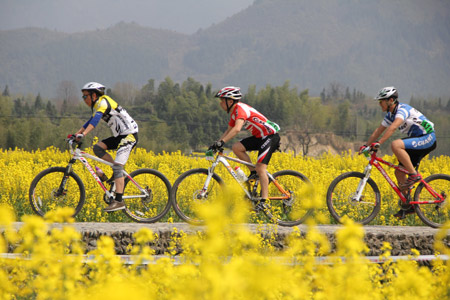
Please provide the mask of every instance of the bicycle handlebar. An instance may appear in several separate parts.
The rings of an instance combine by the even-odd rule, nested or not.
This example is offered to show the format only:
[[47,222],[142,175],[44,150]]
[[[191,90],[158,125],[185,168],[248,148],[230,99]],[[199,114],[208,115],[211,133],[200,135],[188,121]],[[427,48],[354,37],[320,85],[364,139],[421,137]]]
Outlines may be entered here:
[[[81,141],[76,141],[76,136],[73,134],[69,134],[66,139],[65,139],[68,144],[70,149],[75,150],[73,149],[79,148],[81,147],[82,143]],[[73,146],[74,143],[76,145],[75,148]]]
[[216,153],[218,152],[221,153],[225,150],[223,149],[225,148],[221,147],[217,149],[211,149],[213,148],[208,149],[205,153],[207,156],[211,156]]
[[369,146],[367,146],[358,154],[363,154],[368,158],[370,157],[372,153],[377,153],[378,149],[379,151],[380,144],[378,143],[373,143]]

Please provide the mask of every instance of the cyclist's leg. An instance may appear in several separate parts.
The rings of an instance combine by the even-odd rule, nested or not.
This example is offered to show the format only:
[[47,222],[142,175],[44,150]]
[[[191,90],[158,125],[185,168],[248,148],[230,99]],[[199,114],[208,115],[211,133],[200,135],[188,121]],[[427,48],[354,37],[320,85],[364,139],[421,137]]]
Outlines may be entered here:
[[[405,167],[405,169],[410,173],[408,174],[413,174],[417,172],[414,168],[413,164],[412,164],[410,156],[406,150],[404,140],[400,139],[396,139],[398,140],[394,140],[391,144],[391,147],[394,154],[397,158],[400,164]],[[406,179],[406,174],[400,171],[396,170],[395,171],[395,175],[399,184],[400,185],[404,183]]]
[[[238,158],[247,162],[252,163],[250,158],[246,151],[248,151],[247,150],[244,145],[240,142],[236,142],[232,147],[232,150]],[[254,171],[254,168],[249,166],[247,166],[250,171]]]
[[116,157],[114,161],[113,171],[115,184],[116,184],[116,194],[122,195],[124,188],[124,179],[123,168],[127,161],[131,152],[137,143],[137,133],[135,134],[131,134],[124,136],[120,136],[122,137],[117,147]]
[[[110,212],[126,208],[122,198],[124,189],[124,179],[123,168],[127,161],[132,150],[135,146],[137,142],[137,134],[128,134],[130,135],[114,137],[109,144],[105,143],[109,149],[114,149],[114,146],[116,146],[117,152],[113,167],[112,166],[113,172],[114,182],[116,187],[115,192],[116,196],[114,201],[104,210]],[[111,148],[108,147],[111,146]]]
[[272,155],[279,147],[280,141],[280,136],[276,133],[265,138],[261,139],[261,145],[259,149],[258,157],[256,166],[256,170],[259,176],[261,188],[261,199],[268,199],[268,188],[269,180],[267,174],[267,166],[270,160]]
[[[436,139],[434,132],[419,137],[415,137],[409,138],[399,139],[392,142],[392,150],[399,161],[400,165],[404,166],[406,170],[408,170],[409,174],[416,174],[420,161],[423,157],[429,153],[436,147],[435,143]],[[406,179],[406,175],[398,171],[395,174],[399,183],[403,183]]]
[[[257,139],[253,136],[251,136],[233,144],[232,149],[235,154],[238,158],[247,162],[252,163],[251,159],[247,153],[247,151],[258,150],[259,148],[258,149],[259,144]],[[248,166],[247,166],[250,172],[255,171],[255,168]]]
[[261,198],[263,199],[267,199],[268,197],[268,186],[269,180],[267,174],[267,164],[262,163],[258,162],[256,165],[256,171],[259,177],[260,184],[261,188]]
[[[436,148],[436,142],[434,138],[434,133],[431,134],[431,139],[426,136],[421,137],[417,138],[409,138],[405,139],[405,152],[406,151],[415,171],[418,171],[419,165],[421,160],[429,153]],[[402,207],[402,209],[393,216],[402,219],[406,217],[406,215],[411,214],[415,212],[414,208],[412,206],[408,207]],[[406,174],[397,170],[396,169],[395,174],[399,183],[399,186],[406,181]],[[399,179],[398,173],[403,174],[403,180]],[[423,141],[429,141],[430,139],[433,143],[426,143]],[[401,161],[399,164],[403,165]],[[408,187],[405,188],[407,191]]]
[[113,163],[114,161],[114,160],[110,154],[105,151],[109,149],[107,145],[104,141],[107,141],[105,140],[103,141],[99,142],[93,147],[94,154],[98,157],[109,162]]
[[[408,170],[409,174],[415,174],[417,171],[421,160],[424,157],[436,148],[435,133],[431,133],[420,137],[406,138],[399,140],[394,141],[392,147],[394,153],[397,157],[399,161],[400,165],[404,166]],[[400,184],[406,182],[406,174],[396,170],[396,174],[397,179]],[[404,149],[398,150],[398,145],[402,145]],[[398,154],[395,152],[394,147],[396,147]],[[393,145],[396,143],[396,146]]]

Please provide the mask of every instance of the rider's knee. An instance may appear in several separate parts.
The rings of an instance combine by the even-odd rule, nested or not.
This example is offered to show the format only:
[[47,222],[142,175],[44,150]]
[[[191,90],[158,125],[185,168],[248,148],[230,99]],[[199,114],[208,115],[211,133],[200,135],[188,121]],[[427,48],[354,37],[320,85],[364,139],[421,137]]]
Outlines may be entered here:
[[246,150],[242,143],[238,142],[237,142],[232,145],[232,150],[234,153],[241,152],[245,152]]
[[106,153],[105,149],[104,149],[97,144],[95,146],[94,144],[93,151],[94,153],[97,157],[102,158]]
[[394,151],[399,150],[404,148],[404,144],[402,140],[400,139],[396,139],[398,140],[394,140],[391,144],[391,148],[393,152]]
[[267,169],[267,165],[262,163],[257,163],[255,166],[256,171],[259,175],[261,173],[265,173]]
[[124,172],[124,168],[123,165],[117,164],[115,164],[112,166],[114,179],[120,178],[124,177],[123,170]]

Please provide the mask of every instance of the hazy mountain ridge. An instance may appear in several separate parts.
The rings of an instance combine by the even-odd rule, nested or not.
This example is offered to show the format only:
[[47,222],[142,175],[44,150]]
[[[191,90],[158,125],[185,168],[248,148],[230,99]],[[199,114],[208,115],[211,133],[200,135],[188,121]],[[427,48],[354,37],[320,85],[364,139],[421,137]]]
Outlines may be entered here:
[[168,76],[177,81],[183,81],[189,76],[206,83],[211,82],[215,88],[228,84],[239,85],[244,88],[253,83],[260,87],[267,84],[278,85],[287,80],[303,89],[308,88],[316,94],[331,82],[338,82],[345,86],[354,87],[369,94],[388,84],[394,84],[406,95],[413,93],[421,95],[450,95],[450,2],[443,0],[424,1],[418,0],[407,1],[319,0],[315,1],[299,0],[259,0],[248,8],[224,21],[192,35],[186,35],[167,30],[146,28],[132,23],[120,23],[108,29],[71,34],[33,28],[5,31],[0,31],[0,86],[8,84],[12,92],[40,92],[44,95],[54,95],[55,87],[61,80],[71,80],[80,85],[87,81],[96,80],[112,86],[115,82],[131,82],[141,86],[151,78],[161,80]]

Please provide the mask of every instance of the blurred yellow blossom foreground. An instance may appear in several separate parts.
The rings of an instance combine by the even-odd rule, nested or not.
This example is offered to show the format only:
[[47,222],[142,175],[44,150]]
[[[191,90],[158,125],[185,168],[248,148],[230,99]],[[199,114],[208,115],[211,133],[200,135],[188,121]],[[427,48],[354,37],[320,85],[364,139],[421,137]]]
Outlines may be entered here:
[[[52,166],[66,166],[69,159],[69,154],[53,147],[47,149],[30,152],[18,149],[12,150],[0,150],[0,203],[13,208],[18,219],[22,220],[24,215],[33,214],[28,199],[28,192],[31,181],[40,171]],[[313,184],[318,201],[317,208],[319,217],[318,222],[327,224],[333,222],[327,210],[325,200],[326,190],[333,179],[339,174],[350,171],[363,171],[368,161],[362,156],[349,152],[339,155],[325,154],[316,158],[295,156],[291,153],[275,153],[269,165],[268,170],[273,172],[285,169],[292,169],[300,172],[307,176]],[[158,154],[158,155],[139,148],[131,154],[125,169],[130,172],[140,168],[151,168],[156,169],[164,174],[172,184],[181,173],[193,168],[207,168],[212,163],[201,157],[187,156],[179,152]],[[105,206],[101,190],[88,172],[78,161],[74,166],[74,170],[82,179],[86,188],[86,202],[81,212],[76,218],[76,222],[131,222],[123,213],[107,214],[102,210]],[[382,206],[380,214],[371,224],[376,225],[423,225],[415,214],[408,217],[404,220],[400,221],[392,216],[398,209],[398,198],[378,172],[372,171],[372,177],[379,186],[382,197]],[[426,157],[422,162],[420,168],[422,175],[426,176],[437,173],[450,174],[450,156],[441,156],[430,159]],[[223,166],[215,169],[226,182],[233,181]],[[163,221],[172,220],[176,222],[179,220],[172,209]],[[109,177],[112,173],[112,169],[98,164]],[[385,156],[384,159],[397,164],[394,157]],[[391,178],[395,178],[391,169],[386,169]],[[251,159],[256,160],[255,152]],[[92,153],[91,149],[86,150]]]
[[[337,232],[337,251],[331,254],[328,239],[309,222],[308,229],[304,236],[296,229],[288,238],[288,246],[285,251],[276,250],[271,246],[270,237],[265,239],[259,234],[254,234],[243,224],[248,216],[243,212],[248,211],[240,201],[230,201],[227,196],[201,212],[207,223],[203,234],[189,235],[181,234],[176,241],[184,249],[178,264],[174,264],[172,253],[167,253],[167,257],[145,265],[138,263],[144,261],[152,261],[152,250],[148,245],[156,236],[146,228],[134,234],[135,244],[130,247],[136,265],[125,265],[115,253],[113,240],[109,237],[101,237],[95,250],[89,253],[93,259],[86,262],[83,258],[84,251],[80,241],[82,236],[69,225],[60,229],[52,229],[48,235],[50,222],[73,222],[71,210],[62,209],[43,218],[35,216],[23,216],[24,225],[18,231],[13,227],[14,215],[12,209],[5,206],[0,206],[0,226],[4,234],[0,236],[0,252],[6,252],[7,248],[13,246],[20,258],[0,258],[0,299],[170,299],[322,299],[326,300],[341,299],[450,299],[450,261],[434,260],[431,267],[419,266],[415,260],[392,262],[389,258],[389,244],[384,245],[386,262],[381,265],[369,263],[363,256],[367,248],[363,241],[364,232],[361,226],[349,222]],[[440,241],[446,234],[448,227],[440,230],[435,247],[436,251],[449,255],[450,251]],[[318,263],[318,256],[330,256],[329,264]]]

